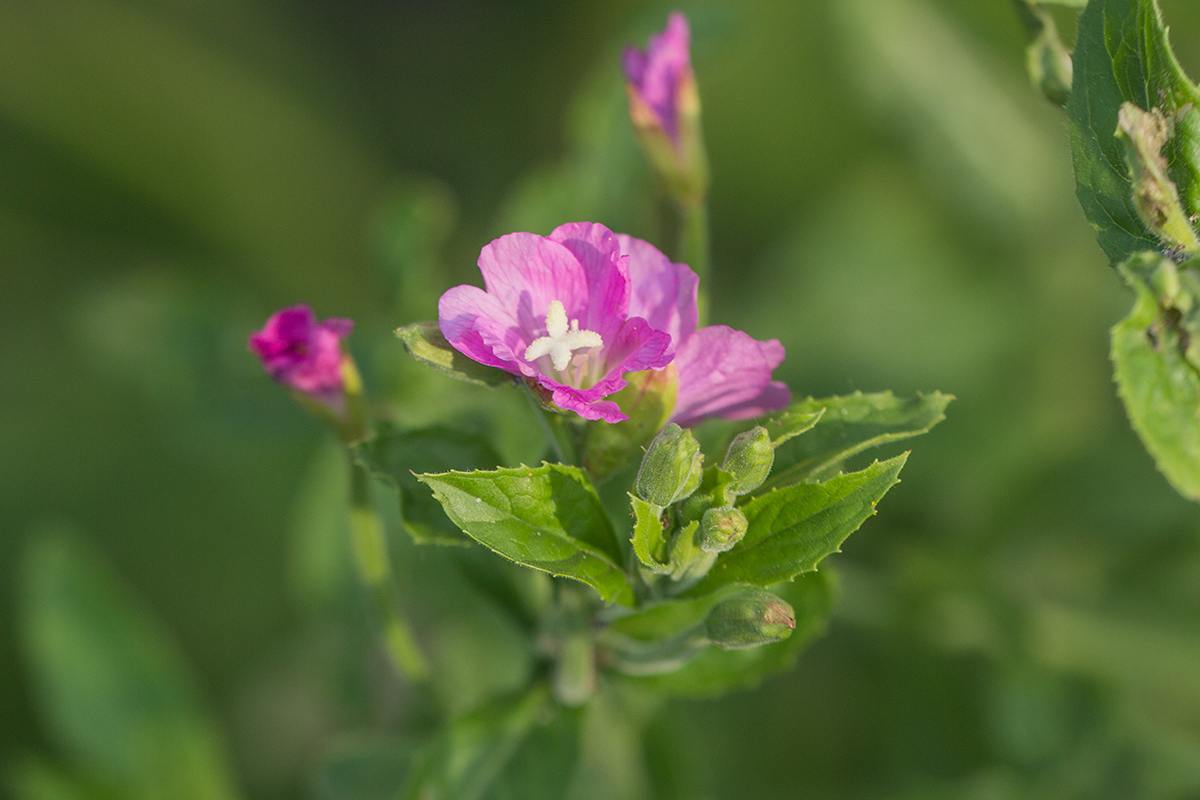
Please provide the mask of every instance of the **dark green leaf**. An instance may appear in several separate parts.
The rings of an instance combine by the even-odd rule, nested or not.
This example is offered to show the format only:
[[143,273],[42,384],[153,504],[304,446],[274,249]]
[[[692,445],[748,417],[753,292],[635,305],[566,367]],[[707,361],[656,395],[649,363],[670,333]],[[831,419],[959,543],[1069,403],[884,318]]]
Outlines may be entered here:
[[373,438],[356,446],[356,454],[373,473],[385,478],[395,486],[399,495],[402,519],[413,540],[423,545],[429,543],[463,545],[470,543],[458,527],[450,521],[428,489],[422,486],[413,473],[432,473],[489,469],[499,466],[500,458],[486,439],[474,433],[440,426],[403,431],[384,423]]
[[876,462],[862,471],[838,476],[819,484],[797,484],[761,495],[742,507],[749,524],[745,538],[717,560],[710,573],[691,593],[695,597],[729,583],[743,583],[766,588],[814,569],[821,560],[838,549],[844,540],[875,512],[875,505],[898,480],[898,475],[907,457],[906,453],[884,462]]
[[[920,394],[913,398],[897,398],[890,392],[867,394],[857,392],[851,395],[802,400],[783,413],[794,414],[825,409],[825,413],[810,431],[776,448],[774,473],[759,490],[758,495],[773,488],[820,478],[836,469],[847,459],[870,448],[910,438],[927,432],[945,418],[945,408],[955,397],[939,392]],[[775,416],[764,423],[769,429]]]
[[456,350],[448,343],[435,322],[418,322],[399,328],[394,333],[401,340],[410,356],[444,374],[457,379],[482,385],[495,386],[514,383],[515,376],[505,371],[476,362]]
[[1131,314],[1111,330],[1115,381],[1133,426],[1160,469],[1177,491],[1192,500],[1200,500],[1200,379],[1193,350],[1200,344],[1200,326],[1194,319],[1200,297],[1191,293],[1177,275],[1182,271],[1186,279],[1194,270],[1177,270],[1173,262],[1152,253],[1138,255],[1118,268],[1138,296]]
[[472,538],[512,561],[556,575],[576,579],[593,586],[607,602],[633,603],[633,591],[624,572],[616,565],[622,560],[614,533],[595,490],[580,469],[560,464],[545,464],[537,468],[524,467],[487,472],[426,474],[417,478],[430,487],[450,518]]
[[[1122,146],[1116,136],[1120,106],[1126,101],[1146,111],[1157,109],[1170,118],[1200,99],[1200,93],[1185,75],[1170,48],[1158,5],[1154,0],[1092,0],[1080,16],[1077,42],[1073,57],[1074,71],[1071,97],[1067,107],[1078,196],[1087,217],[1097,231],[1099,243],[1114,265],[1138,251],[1159,249],[1160,243],[1138,214]],[[1183,160],[1195,164],[1194,152],[1198,141],[1192,128],[1181,126],[1166,154],[1172,175],[1190,215],[1198,212],[1194,200],[1197,189],[1194,170],[1178,168]]]
[[229,800],[237,795],[217,730],[203,708],[186,666],[166,633],[114,577],[98,557],[62,531],[52,531],[33,539],[23,566],[23,644],[32,672],[38,700],[50,733],[78,766],[118,786],[127,797],[190,800]]
[[789,669],[806,646],[824,630],[833,598],[829,569],[800,576],[791,582],[772,587],[772,591],[792,606],[795,613],[796,627],[791,636],[784,641],[744,650],[726,650],[709,645],[680,669],[670,673],[629,679],[660,692],[691,697],[713,696],[740,689],[752,688],[771,675]]

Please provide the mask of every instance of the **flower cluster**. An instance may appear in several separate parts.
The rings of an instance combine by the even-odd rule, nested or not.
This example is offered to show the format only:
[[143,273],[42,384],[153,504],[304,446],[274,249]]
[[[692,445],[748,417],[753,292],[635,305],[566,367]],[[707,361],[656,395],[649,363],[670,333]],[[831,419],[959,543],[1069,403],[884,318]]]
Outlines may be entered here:
[[439,301],[439,325],[449,344],[472,359],[534,381],[550,393],[555,404],[588,419],[618,422],[628,418],[614,401],[604,399],[627,385],[625,374],[672,367],[678,375],[678,392],[672,420],[686,427],[712,416],[741,420],[785,406],[791,397],[785,384],[771,380],[771,373],[784,359],[784,349],[776,339],[762,342],[722,324],[697,329],[697,276],[687,265],[673,263],[651,244],[592,223],[582,222],[562,225],[546,237],[524,232],[506,235],[483,247],[478,263],[486,289],[464,284],[448,290]]

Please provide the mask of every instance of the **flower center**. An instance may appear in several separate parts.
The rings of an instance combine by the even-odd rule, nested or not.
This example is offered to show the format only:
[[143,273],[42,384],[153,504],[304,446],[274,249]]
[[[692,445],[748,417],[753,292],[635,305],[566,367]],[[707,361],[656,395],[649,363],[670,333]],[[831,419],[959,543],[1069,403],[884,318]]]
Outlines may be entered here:
[[604,342],[598,332],[587,330],[580,330],[578,320],[572,320],[569,326],[564,306],[560,301],[554,300],[549,305],[546,316],[547,335],[534,340],[526,350],[524,356],[527,361],[534,361],[549,354],[555,370],[561,372],[567,368],[575,351],[583,349],[602,347]]

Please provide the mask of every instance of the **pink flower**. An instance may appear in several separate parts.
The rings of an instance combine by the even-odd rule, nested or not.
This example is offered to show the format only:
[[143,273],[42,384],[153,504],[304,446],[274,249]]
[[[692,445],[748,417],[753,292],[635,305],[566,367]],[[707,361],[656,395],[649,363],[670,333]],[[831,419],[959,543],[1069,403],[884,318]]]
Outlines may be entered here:
[[724,325],[697,329],[697,275],[685,265],[673,263],[651,245],[590,222],[562,225],[546,237],[528,233],[507,234],[484,247],[479,260],[486,290],[468,284],[449,289],[439,301],[439,325],[451,345],[472,359],[526,377],[549,391],[555,404],[589,419],[618,422],[627,418],[614,401],[603,399],[626,386],[625,374],[674,364],[680,381],[673,421],[690,426],[711,415],[741,420],[786,405],[791,397],[785,385],[770,380],[771,371],[783,361],[784,351],[778,341],[759,342]]
[[667,26],[663,33],[651,37],[645,51],[629,46],[623,51],[623,67],[631,94],[646,106],[674,144],[678,145],[681,96],[687,84],[694,82],[689,53],[690,31],[683,13],[675,12],[669,16]]
[[281,309],[269,319],[262,330],[251,335],[248,342],[250,350],[259,356],[265,369],[275,380],[340,411],[343,401],[343,357],[340,341],[351,333],[353,323],[350,319],[330,318],[318,324],[310,307],[305,304]]

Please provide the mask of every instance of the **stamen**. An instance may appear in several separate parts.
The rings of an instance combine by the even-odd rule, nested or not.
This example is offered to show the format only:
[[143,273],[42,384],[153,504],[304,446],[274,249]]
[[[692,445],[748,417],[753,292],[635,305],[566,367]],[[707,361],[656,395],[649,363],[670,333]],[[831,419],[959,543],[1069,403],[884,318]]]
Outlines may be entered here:
[[550,355],[554,369],[560,372],[566,369],[570,362],[575,350],[604,346],[602,339],[598,333],[588,330],[580,330],[578,320],[571,320],[569,327],[564,305],[559,301],[553,300],[547,309],[546,324],[548,335],[534,340],[528,347],[524,354],[525,360],[534,361],[546,355]]

